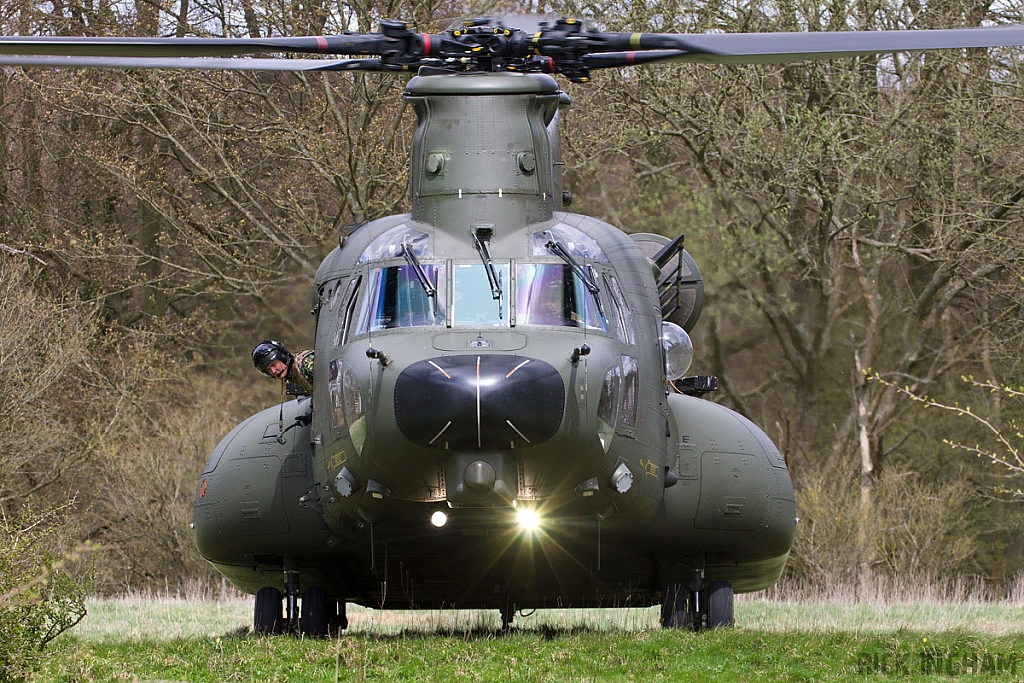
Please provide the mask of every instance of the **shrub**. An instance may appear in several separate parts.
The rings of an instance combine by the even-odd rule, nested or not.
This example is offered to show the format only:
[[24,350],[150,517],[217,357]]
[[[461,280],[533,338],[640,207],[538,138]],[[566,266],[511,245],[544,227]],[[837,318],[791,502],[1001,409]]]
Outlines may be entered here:
[[[974,560],[976,548],[969,513],[976,500],[976,493],[959,482],[930,482],[913,472],[892,470],[873,487],[869,507],[865,510],[858,479],[852,474],[818,472],[804,477],[796,493],[799,522],[788,569],[788,577],[806,586],[821,589],[834,585],[856,586],[867,578],[931,581],[939,577],[947,580],[974,575],[978,569]],[[865,558],[870,564],[870,577],[861,571]]]
[[86,544],[74,544],[71,534],[70,513],[75,505],[71,503],[39,513],[25,508],[13,516],[0,510],[0,632],[0,681],[24,681],[38,663],[45,645],[80,621],[86,614],[85,599],[89,581],[86,556],[92,548]]

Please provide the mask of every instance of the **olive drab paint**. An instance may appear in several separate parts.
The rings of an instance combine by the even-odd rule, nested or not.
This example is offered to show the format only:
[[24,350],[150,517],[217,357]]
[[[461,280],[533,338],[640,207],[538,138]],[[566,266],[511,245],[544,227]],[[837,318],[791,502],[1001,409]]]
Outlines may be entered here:
[[[569,99],[546,74],[417,75],[405,92],[418,117],[411,153],[411,213],[379,219],[350,230],[320,267],[313,285],[317,356],[314,395],[286,403],[286,425],[302,420],[278,442],[279,407],[269,408],[236,428],[215,450],[202,474],[205,495],[196,496],[196,540],[203,555],[239,588],[280,602],[282,595],[326,597],[334,617],[345,602],[392,608],[496,608],[509,620],[515,608],[663,604],[666,626],[708,623],[710,591],[729,611],[709,616],[713,624],[731,619],[731,593],[764,589],[779,580],[796,525],[793,493],[785,463],[770,440],[750,421],[707,399],[674,391],[664,371],[663,316],[692,329],[703,305],[702,282],[690,255],[676,246],[652,261],[670,240],[656,235],[629,235],[598,219],[567,212],[557,120]],[[524,508],[539,514],[541,528],[526,533],[515,522]]]

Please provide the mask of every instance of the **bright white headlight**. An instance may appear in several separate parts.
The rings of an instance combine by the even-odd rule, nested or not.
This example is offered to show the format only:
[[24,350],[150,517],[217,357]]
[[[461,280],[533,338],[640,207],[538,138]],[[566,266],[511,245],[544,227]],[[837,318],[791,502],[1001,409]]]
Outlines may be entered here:
[[518,509],[516,515],[518,524],[523,531],[531,532],[537,529],[541,526],[541,518],[535,509],[523,507]]

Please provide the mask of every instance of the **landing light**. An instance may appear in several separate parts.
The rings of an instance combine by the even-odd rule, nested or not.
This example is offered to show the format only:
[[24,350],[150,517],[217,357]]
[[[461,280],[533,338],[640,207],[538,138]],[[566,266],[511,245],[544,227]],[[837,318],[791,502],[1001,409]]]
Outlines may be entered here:
[[440,510],[436,510],[430,517],[430,521],[433,526],[437,528],[441,528],[445,526],[447,522],[447,517],[446,513]]
[[516,513],[517,522],[521,529],[526,532],[533,532],[540,528],[541,524],[541,518],[535,509],[523,507],[518,509]]

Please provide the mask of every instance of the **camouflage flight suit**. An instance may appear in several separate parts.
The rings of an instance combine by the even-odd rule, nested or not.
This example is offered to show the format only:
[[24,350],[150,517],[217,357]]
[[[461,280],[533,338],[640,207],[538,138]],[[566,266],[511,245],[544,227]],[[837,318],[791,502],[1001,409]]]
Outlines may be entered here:
[[314,363],[314,350],[306,350],[296,354],[294,358],[288,373],[287,380],[302,388],[307,394],[312,395],[313,391]]

